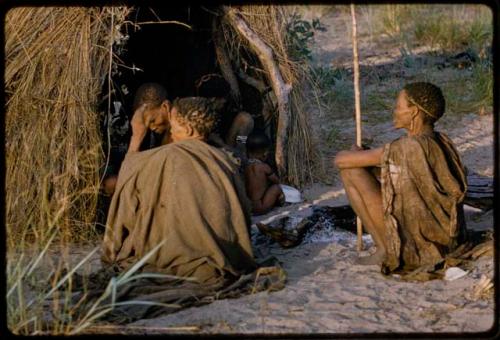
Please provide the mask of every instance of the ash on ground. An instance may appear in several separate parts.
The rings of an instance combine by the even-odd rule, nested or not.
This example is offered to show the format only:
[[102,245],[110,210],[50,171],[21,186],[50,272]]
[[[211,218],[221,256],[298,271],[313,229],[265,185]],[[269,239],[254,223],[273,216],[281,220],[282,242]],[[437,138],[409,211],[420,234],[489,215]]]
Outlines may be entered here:
[[[305,218],[311,222],[304,235],[300,244],[323,243],[336,243],[345,246],[355,246],[357,241],[356,228],[356,218],[352,209],[348,206],[343,206],[339,207],[313,207],[313,214]],[[251,240],[254,245],[259,247],[274,246],[280,246],[273,239],[268,236],[261,233],[254,225],[251,230]],[[304,216],[292,216],[283,217],[283,229],[290,233],[298,233],[296,227],[304,220]],[[372,245],[373,241],[369,234],[362,234],[363,242],[368,246]]]

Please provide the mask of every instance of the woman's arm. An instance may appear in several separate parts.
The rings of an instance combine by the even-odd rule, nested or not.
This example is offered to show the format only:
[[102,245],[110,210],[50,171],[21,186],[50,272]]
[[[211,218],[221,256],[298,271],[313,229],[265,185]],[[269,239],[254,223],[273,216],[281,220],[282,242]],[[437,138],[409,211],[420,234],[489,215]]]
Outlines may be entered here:
[[334,163],[339,169],[354,168],[377,166],[381,165],[383,152],[383,147],[379,147],[379,148],[367,150],[357,149],[359,150],[345,150],[341,151],[336,155],[334,159]]

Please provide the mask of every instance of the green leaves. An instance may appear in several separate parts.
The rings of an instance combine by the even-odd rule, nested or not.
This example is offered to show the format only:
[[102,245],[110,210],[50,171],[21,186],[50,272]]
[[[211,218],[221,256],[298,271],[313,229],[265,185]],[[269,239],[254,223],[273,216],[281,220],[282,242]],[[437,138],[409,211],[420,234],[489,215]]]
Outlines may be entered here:
[[320,22],[318,18],[313,19],[311,22],[302,19],[301,15],[297,13],[293,13],[289,18],[286,26],[287,32],[287,38],[289,45],[289,51],[292,58],[297,61],[310,61],[312,57],[311,53],[310,45],[314,40],[315,31],[326,31],[326,29]]

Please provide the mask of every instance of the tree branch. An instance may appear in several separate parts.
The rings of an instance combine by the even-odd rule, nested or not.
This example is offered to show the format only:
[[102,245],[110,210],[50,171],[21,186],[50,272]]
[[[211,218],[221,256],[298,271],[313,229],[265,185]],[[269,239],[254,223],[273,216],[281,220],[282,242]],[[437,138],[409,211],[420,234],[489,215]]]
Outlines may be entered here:
[[237,79],[233,71],[231,61],[225,50],[220,28],[216,27],[218,22],[220,26],[220,20],[214,17],[212,24],[212,34],[213,38],[214,46],[219,67],[224,78],[228,83],[230,87],[230,92],[235,102],[239,105],[241,101],[240,91]]
[[292,85],[285,83],[278,66],[275,61],[273,52],[271,47],[266,44],[248,25],[235,9],[223,5],[223,10],[229,23],[233,26],[242,37],[246,39],[250,47],[257,56],[268,75],[269,81],[278,101],[278,121],[276,147],[275,157],[278,170],[281,176],[286,175],[286,157],[284,149],[287,143],[287,136],[289,121],[289,96]]

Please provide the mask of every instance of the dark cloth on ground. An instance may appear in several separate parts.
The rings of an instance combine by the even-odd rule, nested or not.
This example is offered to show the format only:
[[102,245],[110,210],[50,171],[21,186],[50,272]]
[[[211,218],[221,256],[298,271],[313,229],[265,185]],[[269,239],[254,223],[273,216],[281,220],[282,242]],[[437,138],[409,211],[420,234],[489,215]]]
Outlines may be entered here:
[[[116,287],[114,297],[114,308],[99,318],[99,323],[124,324],[147,318],[152,318],[175,312],[188,307],[204,305],[219,299],[234,298],[262,291],[272,292],[283,289],[286,281],[286,274],[283,269],[275,265],[278,260],[270,259],[255,271],[243,275],[231,282],[200,283],[171,277],[153,277],[143,273],[141,278],[134,279],[134,274],[127,279],[123,279],[124,273],[120,273],[120,269],[115,266],[107,266],[87,276],[73,275],[73,288],[79,292],[72,297],[73,303],[77,303],[85,294],[85,304],[77,311],[85,311],[97,302],[100,306],[109,306],[112,302],[113,295],[109,293],[109,283],[113,279]],[[142,303],[133,303],[138,300]]]
[[425,281],[445,278],[447,269],[454,267],[458,267],[463,270],[468,271],[473,270],[476,262],[480,257],[486,256],[493,257],[493,235],[492,231],[481,231],[467,230],[468,237],[466,242],[457,247],[453,252],[449,253],[441,260],[435,263],[421,266],[409,272],[403,270],[393,272],[399,274],[401,279],[405,281]]
[[465,241],[466,234],[462,203],[467,187],[465,172],[459,156],[450,139],[442,133],[435,132],[427,135],[400,138],[384,147],[381,178],[384,218],[386,229],[387,255],[381,269],[386,274],[398,269],[413,270],[418,267],[438,263],[461,243]]
[[136,153],[127,154],[121,168],[116,188],[109,211],[103,245],[103,262],[117,265],[123,269],[128,268],[165,239],[165,243],[147,263],[142,270],[186,277],[195,277],[201,282],[213,282],[237,277],[256,269],[249,236],[250,210],[244,187],[235,165],[225,153],[199,140],[187,140]]

